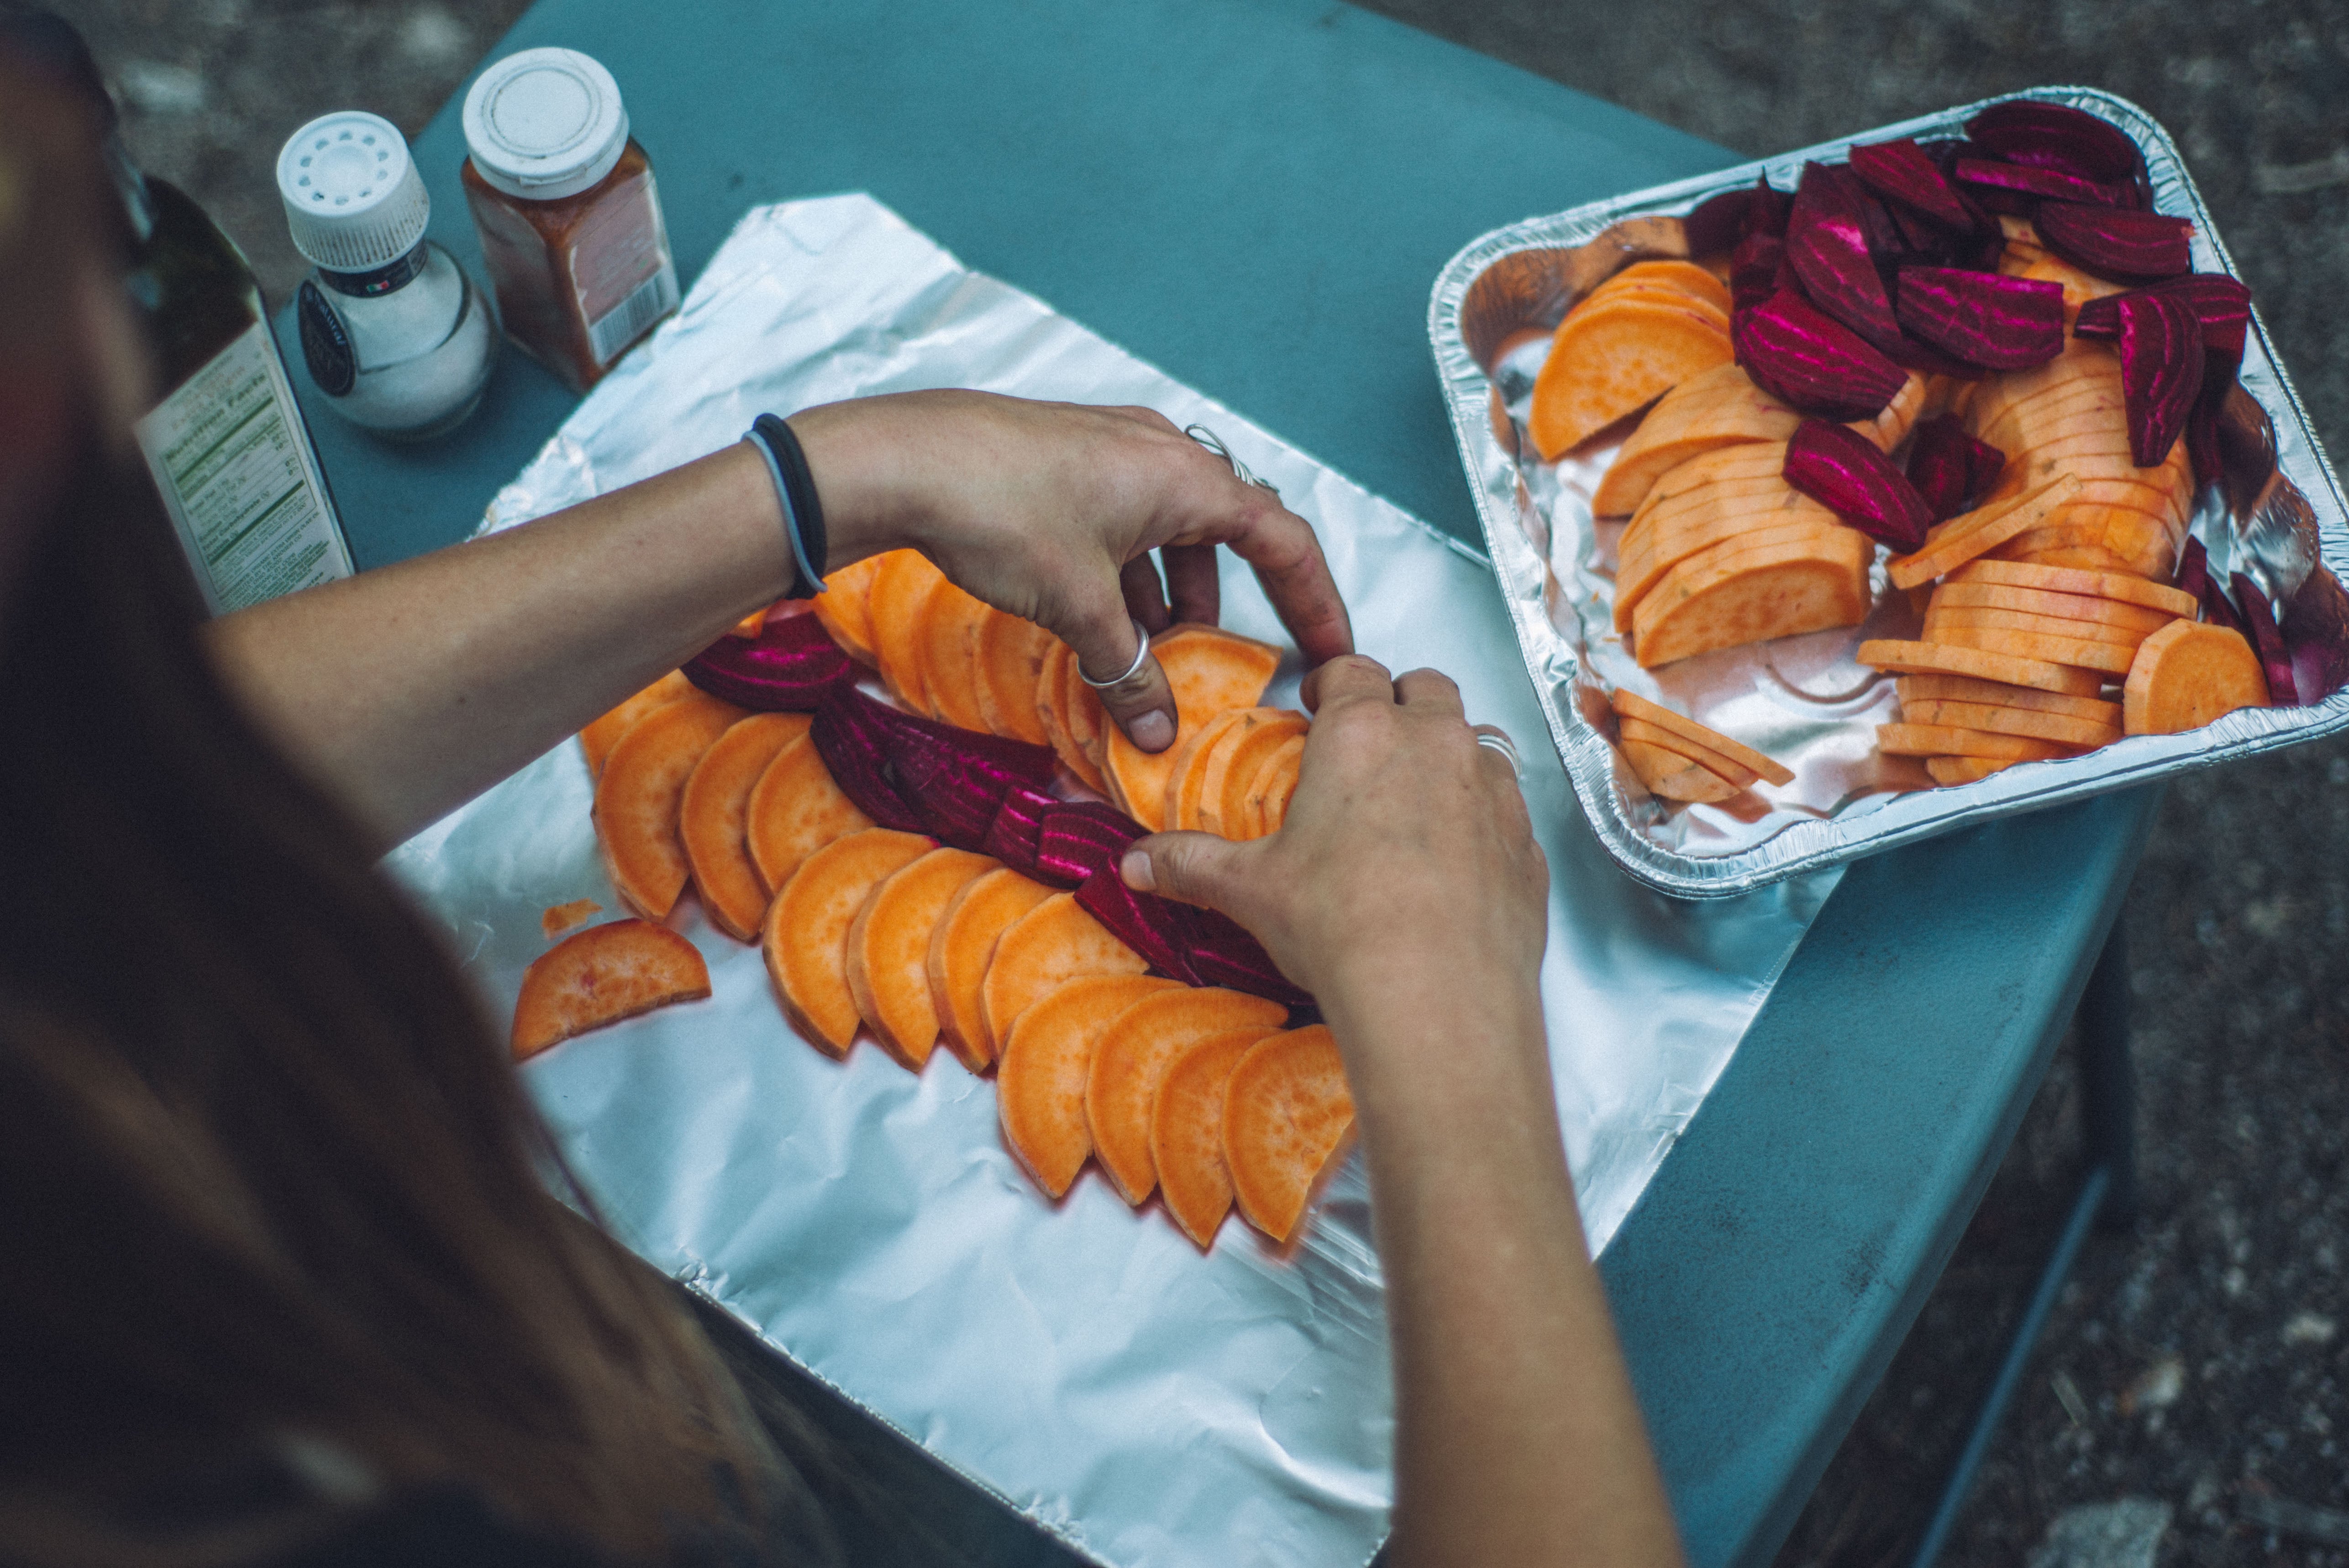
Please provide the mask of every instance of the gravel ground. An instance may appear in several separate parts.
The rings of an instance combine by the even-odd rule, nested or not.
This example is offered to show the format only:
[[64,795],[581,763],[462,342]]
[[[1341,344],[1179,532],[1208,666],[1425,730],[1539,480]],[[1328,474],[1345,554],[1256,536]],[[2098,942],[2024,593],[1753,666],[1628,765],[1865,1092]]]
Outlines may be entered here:
[[[2134,1230],[2092,1239],[2056,1312],[1945,1563],[2059,1568],[2093,1563],[2349,1564],[2349,743],[2313,746],[2181,781],[2171,791],[2129,900],[2145,1208]],[[2108,88],[2148,108],[2177,137],[2323,438],[2349,430],[2349,315],[2327,315],[2323,302],[2349,284],[2349,26],[2327,0],[1658,0],[1617,11],[1599,34],[1553,0],[1382,0],[1373,8],[1754,156],[2004,90],[2061,81]],[[303,269],[285,241],[269,171],[279,140],[306,117],[356,104],[415,131],[523,7],[514,2],[313,4],[294,0],[66,0],[122,92],[132,146],[150,169],[186,186],[246,246],[272,298],[285,299]],[[2059,1063],[1938,1291],[1781,1553],[1782,1565],[1905,1563],[2077,1181],[2075,1090],[2067,1059]]]

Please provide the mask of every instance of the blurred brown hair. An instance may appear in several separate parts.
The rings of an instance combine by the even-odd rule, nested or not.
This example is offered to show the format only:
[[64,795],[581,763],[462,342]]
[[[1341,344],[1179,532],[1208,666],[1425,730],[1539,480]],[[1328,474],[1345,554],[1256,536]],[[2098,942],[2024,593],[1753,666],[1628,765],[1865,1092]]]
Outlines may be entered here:
[[196,592],[142,466],[104,426],[68,316],[77,277],[113,284],[105,179],[77,108],[0,60],[0,1559],[36,1563],[226,1563],[300,1543],[368,1501],[454,1481],[523,1524],[639,1558],[793,1537],[812,1552],[827,1540],[668,1287],[555,1200],[550,1181],[585,1208],[497,1042],[431,932],[373,867],[355,824],[266,746],[214,680],[200,647]]

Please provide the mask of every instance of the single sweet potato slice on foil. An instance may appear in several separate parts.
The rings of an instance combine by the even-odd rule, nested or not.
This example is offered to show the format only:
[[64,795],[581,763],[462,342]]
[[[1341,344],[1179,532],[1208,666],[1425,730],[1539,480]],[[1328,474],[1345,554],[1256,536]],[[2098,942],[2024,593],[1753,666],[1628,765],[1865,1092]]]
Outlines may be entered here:
[[978,707],[985,728],[992,734],[1037,745],[1053,745],[1039,709],[1038,696],[1045,658],[1056,640],[1046,629],[1023,618],[989,607],[977,634],[975,670]]
[[2178,617],[2174,611],[2142,606],[2113,599],[2038,589],[1952,580],[1937,586],[1932,601],[1935,607],[2002,609],[2075,621],[2092,621],[2131,629],[2142,636]]
[[1675,386],[1730,360],[1733,352],[1726,334],[1694,305],[1636,298],[1609,303],[1593,298],[1564,319],[1537,379],[1528,420],[1528,434],[1545,460],[1555,460],[1604,428],[1645,406]]
[[732,725],[705,753],[689,778],[680,801],[679,835],[701,903],[714,923],[740,942],[755,943],[772,889],[760,872],[747,843],[750,803],[757,785],[783,747],[807,735],[812,717],[804,713],[755,713]]
[[889,552],[874,574],[866,598],[876,666],[887,686],[914,712],[938,717],[938,711],[927,691],[922,659],[923,609],[932,590],[946,579],[936,567],[916,551]]
[[2126,676],[2135,650],[2128,646],[2031,632],[1973,628],[1944,628],[1926,637],[1931,643],[2001,654],[2115,676]]
[[1145,961],[1077,903],[1073,894],[1061,893],[1040,902],[1003,932],[995,945],[980,991],[986,1031],[991,1039],[1003,1040],[1029,1006],[1069,981],[1088,975],[1139,975],[1147,968]]
[[1916,588],[1989,552],[2045,522],[2077,494],[2080,481],[2065,473],[2029,492],[1995,501],[1935,527],[1920,548],[1913,553],[1896,557],[1887,563],[1888,579],[1898,588]]
[[2000,607],[1942,604],[1937,601],[1923,616],[1924,636],[1935,641],[1943,631],[1971,629],[2033,632],[2058,637],[2106,643],[2134,650],[2149,634],[2148,630],[2098,621],[2078,620]]
[[764,960],[787,1019],[812,1046],[836,1058],[847,1056],[862,1020],[847,974],[847,937],[854,921],[876,886],[902,867],[931,851],[934,842],[923,835],[875,828],[839,839],[811,854],[772,902],[761,934]]
[[1878,726],[1878,748],[1887,755],[1919,757],[1945,756],[1971,756],[2012,760],[2043,760],[2077,755],[2082,748],[2029,737],[1944,726],[1899,723]]
[[584,727],[578,737],[592,781],[599,779],[611,750],[636,722],[656,709],[695,690],[681,670],[673,671],[635,694]]
[[1903,700],[1902,721],[1926,727],[1940,726],[2031,738],[2076,748],[2095,748],[2120,739],[2124,733],[2117,724],[2103,725],[2059,714],[1999,705],[1930,699],[1914,701]]
[[995,1060],[1001,1044],[988,1029],[983,1005],[984,979],[1001,934],[1056,890],[1008,867],[984,872],[956,891],[934,927],[925,965],[942,1041],[973,1074],[982,1073]]
[[1896,681],[1897,691],[1904,705],[1910,702],[1945,701],[2048,713],[2080,719],[2100,728],[2119,729],[2123,719],[2122,705],[2092,696],[2072,696],[2034,688],[1949,674],[1901,675]]
[[1136,1003],[1151,995],[1179,988],[1179,981],[1145,975],[1097,975],[1074,978],[1030,1006],[1005,1042],[997,1083],[999,1118],[1008,1148],[1040,1187],[1054,1200],[1064,1195],[1093,1150],[1085,1112],[1085,1093],[1094,1055],[1113,1021]]
[[811,737],[800,737],[780,748],[747,799],[745,822],[745,845],[762,881],[772,890],[788,882],[809,855],[835,840],[874,826],[873,820],[834,782]]
[[711,993],[707,964],[688,940],[661,925],[639,919],[624,919],[597,925],[574,934],[533,961],[524,971],[509,1042],[514,1059],[524,1059],[564,1039],[677,1002],[707,998]]
[[1862,641],[1855,655],[1857,663],[1881,670],[1905,674],[1961,676],[2081,697],[2094,697],[2102,687],[2104,678],[2098,671],[1982,649],[1936,643],[1889,639]]
[[678,831],[682,798],[696,766],[729,727],[746,716],[742,709],[696,690],[657,707],[632,727],[610,753],[596,787],[593,813],[602,860],[616,891],[633,912],[657,922],[667,917],[688,882],[691,868]]
[[2267,706],[2268,682],[2257,653],[2241,633],[2230,628],[2179,620],[2149,636],[2140,647],[2124,686],[2125,728],[2129,735],[2167,734],[2199,728],[2238,708]]
[[1257,1028],[1243,1027],[1207,1036],[1192,1043],[1168,1068],[1151,1116],[1151,1150],[1156,1168],[1160,1198],[1171,1218],[1203,1250],[1208,1249],[1232,1204],[1233,1190],[1224,1138],[1226,1105],[1230,1078],[1247,1050],[1267,1036]]
[[989,856],[942,846],[906,863],[876,884],[849,926],[845,946],[846,976],[859,1015],[884,1048],[907,1069],[918,1072],[926,1066],[939,1038],[940,1021],[927,976],[927,958],[936,927],[956,894],[977,877],[1000,868]]
[[1235,1069],[1226,1089],[1225,1143],[1237,1205],[1245,1218],[1278,1243],[1289,1242],[1317,1186],[1340,1161],[1353,1130],[1354,1112],[1340,1055],[1327,1026],[1315,1025],[1269,1037],[1254,1045]]

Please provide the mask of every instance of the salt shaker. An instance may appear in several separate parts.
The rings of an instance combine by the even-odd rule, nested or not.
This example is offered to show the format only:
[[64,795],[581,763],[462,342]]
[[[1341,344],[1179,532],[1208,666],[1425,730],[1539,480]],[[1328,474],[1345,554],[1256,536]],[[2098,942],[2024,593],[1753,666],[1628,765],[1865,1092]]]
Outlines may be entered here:
[[445,251],[424,237],[430,201],[399,130],[378,115],[345,110],[314,119],[288,139],[277,163],[278,183],[293,242],[315,269],[297,292],[296,315],[306,369],[333,408],[357,425],[392,439],[425,439],[455,428],[478,406],[494,363],[496,335],[488,302]]

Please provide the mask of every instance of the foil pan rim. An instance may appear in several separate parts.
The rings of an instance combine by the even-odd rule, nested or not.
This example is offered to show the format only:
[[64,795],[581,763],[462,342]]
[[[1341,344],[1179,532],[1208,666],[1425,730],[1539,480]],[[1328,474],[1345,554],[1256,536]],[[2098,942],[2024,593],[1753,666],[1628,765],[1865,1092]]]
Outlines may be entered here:
[[[1690,900],[1735,896],[1809,871],[1840,864],[1992,820],[2137,786],[2320,738],[2349,727],[2349,687],[2312,707],[2238,711],[2203,729],[2176,736],[2133,737],[2059,765],[2015,767],[1971,784],[1898,794],[1865,812],[1794,821],[1762,842],[1716,856],[1689,855],[1657,842],[1639,829],[1615,773],[1614,749],[1569,698],[1582,663],[1547,616],[1544,595],[1550,570],[1516,519],[1516,457],[1493,433],[1492,381],[1468,345],[1462,315],[1470,286],[1495,263],[1517,252],[1589,245],[1624,219],[1682,214],[1704,198],[1768,174],[1783,178],[1808,160],[1841,156],[1856,142],[1949,131],[1990,105],[2026,98],[2085,108],[2127,131],[2146,154],[2149,169],[2181,194],[2194,223],[2197,270],[2240,273],[2167,129],[2134,102],[2095,88],[2049,85],[2002,95],[1500,227],[1471,240],[1443,268],[1431,292],[1427,327],[1444,399],[1487,547],[1553,744],[1594,832],[1626,872],[1659,892]],[[2240,379],[2275,426],[2279,469],[2316,513],[2320,563],[2349,585],[2349,505],[2254,303]]]

